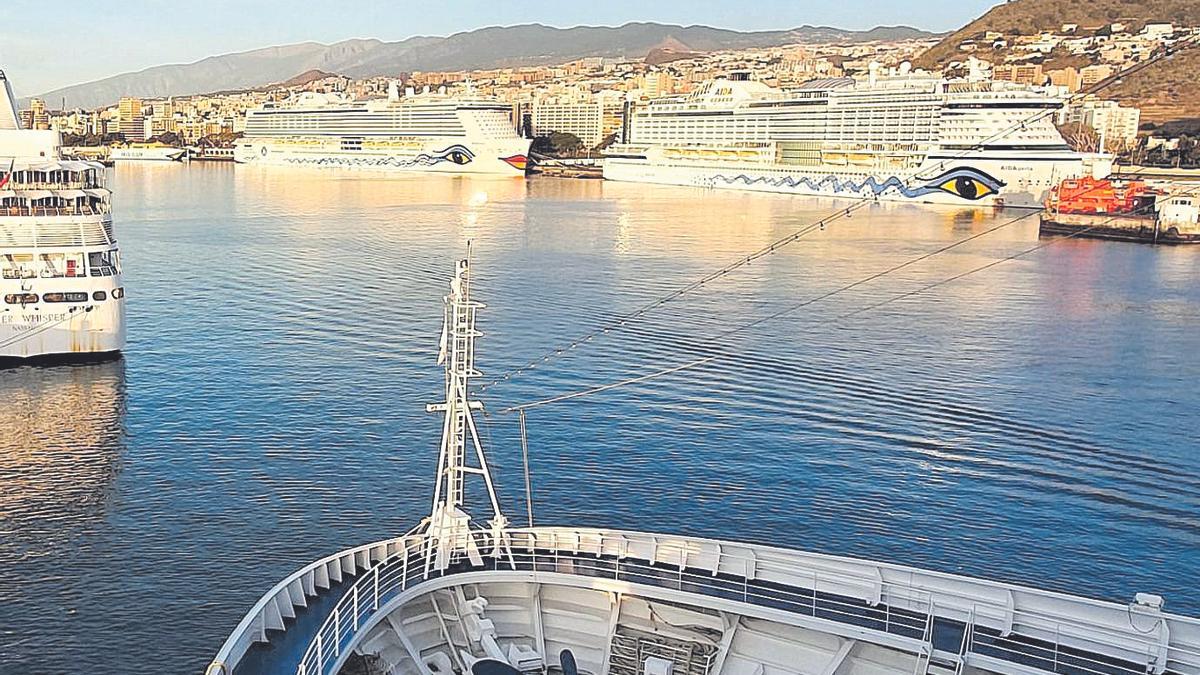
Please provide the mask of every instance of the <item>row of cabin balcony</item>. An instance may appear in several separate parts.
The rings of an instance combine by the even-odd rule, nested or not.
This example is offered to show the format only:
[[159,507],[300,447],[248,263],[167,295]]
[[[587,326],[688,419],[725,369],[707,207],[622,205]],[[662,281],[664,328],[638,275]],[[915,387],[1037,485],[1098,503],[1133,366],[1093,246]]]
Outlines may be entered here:
[[111,208],[108,200],[87,196],[70,199],[54,196],[38,198],[31,198],[20,196],[0,196],[0,217],[63,216],[88,216],[109,214]]

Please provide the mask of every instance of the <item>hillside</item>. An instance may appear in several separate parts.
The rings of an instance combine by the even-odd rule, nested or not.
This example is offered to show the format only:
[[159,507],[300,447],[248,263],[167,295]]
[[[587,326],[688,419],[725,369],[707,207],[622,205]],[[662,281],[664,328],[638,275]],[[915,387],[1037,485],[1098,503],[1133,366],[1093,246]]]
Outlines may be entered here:
[[[963,60],[967,55],[958,47],[965,42],[984,43],[973,55],[984,60],[999,64],[1008,51],[989,47],[981,39],[988,32],[1000,33],[1008,37],[1036,35],[1044,31],[1058,32],[1064,24],[1078,24],[1084,32],[1123,22],[1127,31],[1138,31],[1147,23],[1172,23],[1178,26],[1200,26],[1200,0],[1091,0],[1085,3],[1074,0],[1013,0],[995,7],[978,19],[951,34],[919,57],[916,66],[932,69],[943,68],[952,62]],[[1200,66],[1200,49],[1192,48],[1187,51],[1106,86],[1102,95],[1142,109],[1142,122],[1159,123],[1200,118],[1200,91],[1194,87],[1195,74]],[[1056,49],[1042,61],[1045,69],[1072,67],[1081,68],[1092,63],[1087,57],[1065,54]]]
[[1146,23],[1165,22],[1187,25],[1200,25],[1200,1],[1196,0],[1071,0],[1011,0],[994,7],[981,17],[952,33],[921,56],[916,65],[927,68],[941,68],[951,61],[964,57],[958,46],[963,42],[992,31],[1010,35],[1028,35],[1046,31],[1057,31],[1062,25],[1072,23],[1087,28],[1094,28],[1120,21],[1136,30]]
[[1158,62],[1131,76],[1125,77],[1105,89],[1102,96],[1141,108],[1143,123],[1162,123],[1189,120],[1200,120],[1200,94],[1196,87],[1196,77],[1200,70],[1200,47],[1194,47],[1179,53],[1168,60]]
[[47,92],[39,97],[56,102],[65,99],[67,107],[93,108],[114,103],[122,96],[159,97],[255,87],[282,81],[309,70],[339,73],[351,77],[396,75],[402,72],[475,69],[554,64],[589,56],[627,57],[640,58],[662,44],[679,43],[698,51],[775,46],[794,43],[847,42],[929,37],[933,34],[907,27],[881,27],[866,31],[852,31],[828,27],[803,26],[791,30],[744,32],[700,26],[684,26],[649,23],[632,23],[617,27],[578,27],[563,29],[534,24],[485,28],[444,37],[415,37],[395,42],[372,39],[347,40],[329,45],[309,42],[210,57],[193,63],[159,66]]

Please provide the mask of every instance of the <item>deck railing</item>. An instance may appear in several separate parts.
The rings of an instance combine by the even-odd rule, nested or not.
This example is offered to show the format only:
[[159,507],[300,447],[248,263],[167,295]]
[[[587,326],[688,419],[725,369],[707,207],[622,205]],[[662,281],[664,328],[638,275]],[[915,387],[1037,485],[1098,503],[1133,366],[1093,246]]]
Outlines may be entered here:
[[[605,579],[638,586],[651,595],[659,589],[736,603],[743,612],[787,612],[797,623],[835,632],[870,633],[883,643],[918,655],[918,665],[936,657],[952,662],[960,672],[965,664],[1017,674],[1036,671],[1069,675],[1156,675],[1169,671],[1183,675],[1200,675],[1200,621],[1054,593],[909,568],[746,544],[617,531],[538,528],[508,530],[501,535],[508,545],[497,558],[489,532],[474,535],[484,557],[468,555],[465,546],[458,548],[445,572],[432,569],[430,540],[422,535],[410,535],[341,553],[368,552],[360,573],[320,625],[296,669],[297,675],[332,675],[343,655],[357,644],[362,628],[401,594],[437,579],[470,571],[524,572]],[[288,591],[285,580],[249,614],[227,644],[242,644],[239,657],[250,644],[239,635],[255,628],[254,640],[266,640],[267,621],[254,619],[270,599]],[[949,650],[937,642],[937,624],[956,635]],[[234,652],[222,649],[226,664]]]
[[56,207],[34,206],[0,206],[0,217],[10,216],[14,217],[45,216],[103,215],[110,212],[110,206],[105,202],[100,202],[94,206],[60,206]]

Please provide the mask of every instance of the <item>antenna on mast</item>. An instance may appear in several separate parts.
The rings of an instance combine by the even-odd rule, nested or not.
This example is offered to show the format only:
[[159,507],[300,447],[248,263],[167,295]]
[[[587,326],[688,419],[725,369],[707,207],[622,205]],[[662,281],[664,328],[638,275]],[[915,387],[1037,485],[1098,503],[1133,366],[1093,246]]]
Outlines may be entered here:
[[[454,278],[450,281],[450,293],[444,297],[444,320],[437,363],[445,365],[445,402],[427,405],[427,412],[443,412],[443,426],[436,481],[428,529],[431,545],[437,547],[436,566],[442,570],[449,564],[452,552],[463,548],[474,562],[480,555],[470,530],[471,517],[466,510],[465,482],[469,474],[483,477],[493,515],[489,523],[493,532],[494,554],[499,557],[505,547],[503,530],[510,524],[501,511],[491,475],[472,412],[483,408],[483,404],[469,396],[469,381],[482,375],[475,367],[475,339],[481,335],[475,327],[477,310],[484,306],[470,298],[470,255],[468,246],[468,258],[457,261]],[[472,450],[476,465],[467,462]]]

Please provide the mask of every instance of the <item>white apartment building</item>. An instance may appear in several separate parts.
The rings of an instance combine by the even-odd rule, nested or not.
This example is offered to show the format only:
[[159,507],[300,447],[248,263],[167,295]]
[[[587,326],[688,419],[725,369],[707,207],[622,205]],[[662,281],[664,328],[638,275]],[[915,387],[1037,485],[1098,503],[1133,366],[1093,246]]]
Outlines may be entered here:
[[561,102],[552,100],[535,101],[532,106],[532,129],[535,136],[546,135],[553,132],[573,134],[581,140],[585,146],[593,147],[604,141],[604,104],[597,100],[585,101]]
[[1106,149],[1110,151],[1133,144],[1136,140],[1140,119],[1140,109],[1120,106],[1116,101],[1099,100],[1089,97],[1068,107],[1064,114],[1064,123],[1069,124],[1086,124],[1097,130],[1105,140]]

